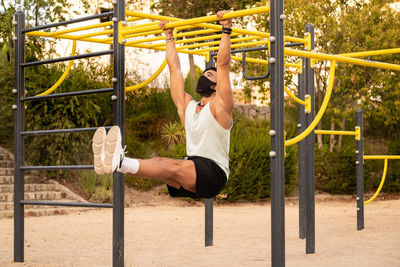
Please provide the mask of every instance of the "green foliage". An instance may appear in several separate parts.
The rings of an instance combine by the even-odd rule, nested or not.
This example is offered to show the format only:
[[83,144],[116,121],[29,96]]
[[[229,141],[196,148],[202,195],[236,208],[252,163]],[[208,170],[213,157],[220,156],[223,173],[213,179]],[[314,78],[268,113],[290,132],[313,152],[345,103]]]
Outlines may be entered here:
[[[230,176],[227,184],[221,194],[225,194],[228,201],[248,200],[253,201],[268,198],[270,195],[270,160],[269,156],[270,146],[270,139],[267,133],[269,128],[269,123],[264,120],[237,119],[235,122],[231,132],[230,163]],[[294,148],[288,148],[286,152],[285,167],[285,189],[287,195],[294,191],[296,180],[296,153]]]
[[[400,160],[389,160],[388,165],[388,169],[387,176],[385,180],[385,183],[382,189],[382,191],[387,192],[400,192]],[[398,137],[389,141],[388,149],[388,153],[386,154],[393,155],[400,155],[400,144],[399,137]],[[379,170],[383,170],[382,166]]]
[[[329,145],[325,144],[322,149],[315,148],[315,169],[316,189],[333,194],[356,194],[356,167],[355,162],[356,158],[355,149],[355,142],[346,141],[341,150],[334,148],[334,152],[330,152]],[[366,189],[371,188],[371,166],[366,164],[364,166],[364,185]]]
[[190,71],[187,75],[184,81],[184,85],[185,91],[189,94],[197,101],[199,101],[201,97],[196,91],[196,87],[198,79],[199,79],[203,72],[196,64],[195,67],[195,71],[196,75],[195,79],[196,83],[192,84],[191,78],[190,75]]
[[100,175],[102,176],[96,174],[92,171],[80,171],[79,174],[78,183],[80,187],[86,194],[90,201],[100,203],[112,203],[113,194],[112,191],[112,181],[113,179],[112,175]]
[[169,148],[171,148],[177,143],[184,143],[185,139],[185,130],[183,125],[179,122],[168,122],[162,126],[161,133],[161,138],[167,141]]

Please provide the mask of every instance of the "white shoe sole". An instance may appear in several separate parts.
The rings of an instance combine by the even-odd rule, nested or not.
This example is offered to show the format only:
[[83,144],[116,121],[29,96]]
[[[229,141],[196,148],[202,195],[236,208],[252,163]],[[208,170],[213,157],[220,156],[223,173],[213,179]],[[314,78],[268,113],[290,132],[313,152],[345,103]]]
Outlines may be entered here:
[[94,155],[94,168],[96,173],[100,175],[104,174],[103,169],[103,159],[101,159],[105,156],[104,147],[105,145],[106,131],[104,127],[99,127],[96,131],[93,137],[92,148]]
[[119,161],[114,160],[116,151],[116,149],[120,144],[121,146],[121,139],[120,130],[118,126],[113,126],[109,131],[106,137],[105,144],[105,149],[106,153],[103,164],[103,172],[108,173],[113,173],[116,169],[119,162]]

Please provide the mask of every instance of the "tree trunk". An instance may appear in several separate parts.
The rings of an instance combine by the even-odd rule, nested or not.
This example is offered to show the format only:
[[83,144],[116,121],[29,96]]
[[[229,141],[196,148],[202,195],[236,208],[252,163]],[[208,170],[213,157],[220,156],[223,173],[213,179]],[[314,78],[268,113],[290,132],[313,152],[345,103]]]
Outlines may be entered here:
[[[339,135],[338,140],[338,149],[340,150],[342,147],[342,140],[343,136],[341,135]],[[345,129],[346,123],[346,119],[347,118],[343,117],[341,126],[341,130],[344,131]]]
[[[333,152],[333,148],[334,148],[336,141],[335,136],[336,135],[332,134],[330,136],[330,152]],[[331,121],[331,123],[330,130],[334,131],[335,129],[335,125],[334,121]]]
[[[322,149],[323,143],[323,135],[319,134],[318,133],[317,138],[318,148],[321,149]],[[319,130],[322,130],[322,122],[320,121],[317,126],[318,131]]]
[[188,54],[189,58],[189,63],[190,69],[189,74],[190,72],[190,84],[193,89],[196,83],[196,76],[195,69],[194,58],[193,54]]

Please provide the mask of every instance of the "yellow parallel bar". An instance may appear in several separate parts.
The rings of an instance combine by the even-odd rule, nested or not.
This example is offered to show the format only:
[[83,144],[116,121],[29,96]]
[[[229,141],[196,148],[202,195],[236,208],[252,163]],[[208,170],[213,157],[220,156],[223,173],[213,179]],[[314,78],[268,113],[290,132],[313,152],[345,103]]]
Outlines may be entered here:
[[[172,17],[158,15],[146,14],[127,10],[125,15],[139,17],[150,19],[158,20],[181,21],[185,21],[185,20]],[[232,28],[232,32],[235,32],[243,34],[260,36],[268,38],[271,35],[268,33],[242,29]],[[190,27],[202,27],[215,30],[217,31],[221,31],[223,26],[207,23],[199,23],[195,25],[191,25]],[[305,39],[287,36],[284,36],[285,41],[297,42],[305,44],[307,43],[307,40]],[[145,35],[149,33],[141,34],[140,33],[135,35],[135,37]],[[161,33],[163,31],[159,29],[158,28],[157,32]],[[130,37],[132,36],[128,35],[124,37]],[[153,33],[156,32],[156,31],[152,31]]]
[[328,85],[327,91],[319,111],[312,123],[307,127],[307,129],[297,136],[289,140],[285,140],[285,146],[287,146],[295,144],[303,139],[316,127],[323,115],[326,109],[329,102],[333,87],[335,72],[335,67],[336,63],[335,61],[331,61],[330,65],[330,69]]
[[400,53],[400,48],[394,48],[392,49],[388,49],[376,50],[361,52],[355,52],[351,53],[339,54],[340,56],[353,57],[360,57],[371,56],[380,55],[393,54]]
[[[110,42],[104,39],[94,38],[80,38],[79,36],[69,35],[61,35],[52,38],[64,39],[73,40],[77,40],[89,42],[98,43],[103,43],[112,44],[112,42]],[[47,35],[50,33],[44,32],[40,32],[36,31],[38,32],[30,32],[31,37],[32,36],[47,37],[52,37]]]
[[[111,26],[113,22],[105,22],[103,23],[102,23],[91,25],[84,26],[70,29],[62,30],[50,33],[50,36],[55,36],[57,35],[69,33],[81,31],[90,29],[103,27],[110,26]],[[29,34],[28,32],[27,34]]]
[[[129,38],[140,37],[145,35],[142,33],[135,33],[137,34],[132,34],[120,35],[122,36],[126,39]],[[146,32],[145,36],[146,35],[152,35],[159,34],[163,32],[163,30],[154,30],[156,31],[152,31]],[[180,30],[186,29],[193,28],[193,26],[182,26],[184,27],[179,27],[179,31]],[[180,37],[184,36],[182,32],[181,34],[179,34],[175,37]],[[208,30],[206,31],[213,32],[218,31],[216,30]],[[188,32],[185,34],[191,35],[192,32]],[[123,34],[123,33],[124,32],[120,33]]]
[[363,157],[364,161],[366,159],[400,159],[400,155],[364,155]]
[[[246,62],[254,63],[267,64],[268,64],[268,60],[257,59],[251,58],[246,57]],[[243,59],[242,57],[232,56],[231,57],[232,60],[242,61]],[[217,55],[216,55],[213,57],[217,58]]]
[[95,36],[106,35],[113,34],[114,31],[112,30],[108,30],[101,32],[87,33],[89,34],[75,35],[78,37],[82,39]]
[[334,135],[357,135],[356,131],[343,131],[327,130],[315,130],[315,134],[319,134]]
[[150,78],[143,82],[134,86],[128,87],[125,88],[125,91],[130,92],[128,91],[133,91],[141,88],[145,86],[154,80],[163,70],[167,64],[167,60],[165,59],[161,66],[159,68]]
[[[65,79],[69,72],[72,66],[74,60],[70,60],[68,64],[66,69],[63,74],[57,82],[50,88],[44,92],[37,95],[38,96],[48,95],[49,94],[58,88]],[[73,44],[72,49],[71,56],[74,56],[76,52],[76,48],[77,44],[76,40],[73,40]]]
[[[239,44],[231,45],[231,48],[236,48],[252,46],[260,45],[264,45],[268,43],[269,41],[267,40],[265,41],[259,41],[244,43]],[[219,49],[219,47],[209,47],[211,48],[202,49],[198,49],[195,51],[202,52],[215,51]]]
[[[190,19],[179,21],[178,21],[167,23],[165,28],[173,28],[186,25],[191,25],[201,23],[212,22],[227,19],[245,16],[248,15],[263,13],[269,12],[269,8],[268,6],[264,6],[262,7],[258,7],[249,9],[230,12],[225,14],[222,18],[223,19],[218,19],[216,15],[207,16]],[[160,28],[157,24],[157,26],[153,26],[143,27],[134,31],[130,30],[129,33],[136,33],[149,31],[161,29]],[[127,16],[132,14],[130,11],[126,11]]]
[[[196,48],[206,46],[219,45],[220,43],[220,41],[216,41],[212,42],[205,42],[197,44],[182,46],[180,46],[176,49],[185,49]],[[247,41],[251,41],[250,40],[262,38],[263,37],[257,36],[253,36],[251,37],[235,38],[231,39],[231,43],[235,43]],[[263,41],[263,44],[269,42],[267,41]],[[231,48],[235,48],[235,45],[232,45]],[[150,45],[150,47],[154,47],[152,46]]]
[[388,160],[389,159],[385,158],[384,163],[384,168],[382,178],[379,186],[377,190],[373,196],[368,200],[364,202],[364,205],[366,205],[373,201],[378,195],[380,192],[384,184],[387,172]]
[[309,52],[291,49],[289,48],[285,48],[284,51],[285,51],[285,55],[289,56],[293,56],[311,58],[323,60],[330,60],[330,61],[334,60],[340,62],[348,63],[358,65],[377,68],[392,70],[400,71],[400,65],[393,64],[366,60],[348,57],[337,55],[332,55],[321,53]]

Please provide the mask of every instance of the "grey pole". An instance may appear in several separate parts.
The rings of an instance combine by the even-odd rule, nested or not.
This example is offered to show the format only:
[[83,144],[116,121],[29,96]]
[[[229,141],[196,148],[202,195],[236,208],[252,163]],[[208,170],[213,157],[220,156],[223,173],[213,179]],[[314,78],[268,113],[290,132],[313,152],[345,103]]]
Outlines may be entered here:
[[364,188],[363,165],[363,123],[362,110],[358,109],[356,112],[356,124],[360,129],[360,140],[356,140],[356,182],[357,198],[356,196],[357,202],[357,230],[361,230],[364,229],[364,207],[363,200]]
[[[213,200],[214,199],[210,198],[205,200],[205,246],[213,246]],[[209,53],[209,60],[206,64],[206,68],[214,66],[214,62],[212,52],[211,50]]]
[[[299,211],[299,238],[304,239],[305,237],[305,210],[306,192],[305,188],[306,164],[306,157],[307,159],[306,151],[306,140],[304,139],[298,143],[298,177]],[[298,75],[298,97],[304,101],[305,95],[305,75],[306,63],[304,57],[302,60],[302,73]],[[306,128],[306,122],[305,109],[304,105],[298,104],[298,134],[302,133]]]
[[24,44],[25,46],[25,34],[21,32],[25,27],[25,14],[21,11],[15,12],[15,34],[14,38],[15,42],[15,90],[13,90],[15,98],[15,102],[12,108],[14,109],[14,152],[15,156],[14,161],[14,262],[24,262],[24,207],[21,201],[24,200],[24,172],[20,167],[24,165],[24,136],[20,133],[24,131],[24,103],[20,100],[24,97],[25,85],[25,79],[24,68],[20,65],[24,63],[25,53]]
[[[306,177],[305,181],[306,195],[306,239],[306,254],[315,253],[315,165],[314,161],[315,156],[314,151],[315,135],[314,130],[306,137]],[[308,114],[306,114],[306,128],[311,124],[315,117],[315,110],[314,87],[314,71],[310,65],[310,58],[305,59],[306,65],[305,69],[306,81],[306,93],[310,95],[311,99],[311,112]],[[306,24],[306,33],[311,34],[311,50],[315,49],[314,48],[314,24]]]
[[285,208],[284,203],[285,199],[284,166],[284,78],[284,36],[283,31],[284,27],[283,23],[286,17],[283,13],[283,0],[270,0],[270,25],[271,55],[270,62],[271,78],[270,82],[271,94],[271,112],[270,116],[271,126],[270,132],[271,140],[271,150],[269,154],[271,158],[271,162],[270,166],[271,170],[271,253],[272,267],[280,267],[285,266]]
[[[121,130],[123,146],[125,141],[124,130],[124,115],[125,87],[125,46],[118,43],[118,22],[125,20],[125,0],[118,0],[116,5],[114,5],[114,18],[113,16],[114,38],[113,43],[114,55],[113,59],[114,65],[114,78],[116,78],[116,82],[114,84],[114,91],[112,97],[113,102],[114,124],[119,126]],[[124,267],[124,175],[116,171],[113,175],[113,267],[119,266]]]

